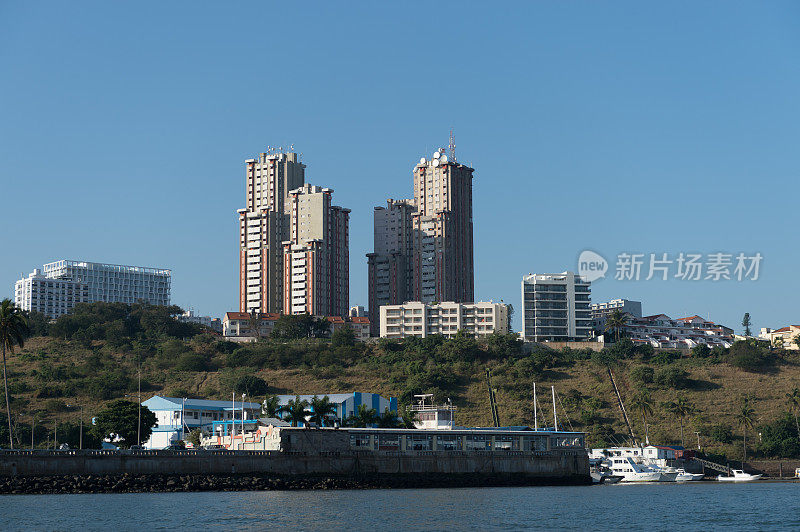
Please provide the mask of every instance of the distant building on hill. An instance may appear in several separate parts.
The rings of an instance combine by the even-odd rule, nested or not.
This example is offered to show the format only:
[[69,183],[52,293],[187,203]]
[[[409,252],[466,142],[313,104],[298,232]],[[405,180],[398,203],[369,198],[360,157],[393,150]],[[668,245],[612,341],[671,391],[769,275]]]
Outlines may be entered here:
[[774,330],[770,328],[762,328],[760,333],[759,338],[769,341],[770,345],[774,347],[781,347],[790,350],[800,350],[800,346],[795,343],[799,335],[800,337],[800,325],[790,325]]
[[26,311],[38,311],[53,319],[66,314],[78,303],[91,302],[123,303],[132,304],[142,301],[154,305],[170,305],[171,273],[169,269],[119,265],[69,260],[61,260],[43,265],[43,270],[35,269],[31,274],[15,282],[14,297],[16,305]]
[[634,318],[642,318],[642,306],[641,302],[624,299],[615,299],[604,303],[591,303],[591,313],[592,323],[594,330],[602,334],[605,328],[605,324],[608,316],[617,310],[624,314],[627,314]]
[[539,342],[548,341],[571,341],[588,339],[592,334],[591,297],[590,282],[572,272],[567,271],[560,273],[530,274],[523,277],[522,285],[523,329],[522,333],[525,341]]
[[482,337],[497,333],[508,334],[508,305],[502,303],[486,302],[464,303],[449,302],[435,303],[425,303],[412,301],[399,305],[385,305],[380,308],[380,336],[385,338],[424,337],[435,335],[443,335],[449,338],[454,336],[460,330],[474,337]]
[[[259,338],[268,338],[271,334],[281,315],[276,313],[262,313],[256,315],[259,323],[258,334],[254,330],[252,324],[253,319],[251,313],[237,312],[227,312],[222,322],[222,332],[224,337],[229,340],[239,342],[250,342],[255,341]],[[331,334],[338,329],[349,325],[355,333],[355,339],[361,341],[369,339],[370,321],[365,317],[350,317],[331,316],[327,318],[330,325],[329,333]]]
[[634,344],[649,344],[656,348],[692,348],[698,345],[706,345],[710,347],[730,347],[734,341],[734,331],[727,327],[704,319],[696,315],[683,318],[673,319],[664,314],[656,314],[637,318],[629,317],[621,332],[623,336],[631,339]]

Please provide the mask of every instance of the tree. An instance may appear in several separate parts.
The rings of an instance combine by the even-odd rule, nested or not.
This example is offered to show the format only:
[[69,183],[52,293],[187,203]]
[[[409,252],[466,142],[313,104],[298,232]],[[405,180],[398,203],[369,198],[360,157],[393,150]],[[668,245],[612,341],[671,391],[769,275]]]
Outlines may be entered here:
[[259,312],[254,309],[249,313],[248,318],[248,325],[250,329],[251,329],[257,340],[261,340],[261,317]]
[[24,340],[28,330],[27,321],[24,314],[21,309],[14,304],[10,299],[6,298],[0,302],[0,345],[2,349],[3,374],[5,398],[7,413],[10,449],[13,449],[13,434],[7,377],[6,352],[13,354],[15,346],[24,347]]
[[668,403],[667,407],[670,412],[678,416],[680,421],[680,429],[681,445],[684,446],[684,428],[685,418],[695,412],[695,408],[688,400],[685,396],[680,395],[675,402]]
[[153,427],[157,426],[156,415],[145,406],[141,406],[137,403],[125,400],[116,400],[109,403],[97,414],[94,425],[90,431],[102,441],[107,439],[126,448],[137,443],[137,433],[139,425],[139,408],[141,408],[141,442],[147,441],[151,436]]
[[743,457],[742,462],[746,461],[746,449],[747,451],[746,441],[747,429],[754,429],[755,417],[755,411],[749,402],[751,401],[749,397],[743,396],[739,411],[735,416],[736,423],[743,429]]
[[785,394],[787,404],[790,412],[794,417],[796,429],[798,434],[798,438],[800,438],[800,423],[798,423],[798,412],[800,409],[800,390],[796,386],[791,392]]
[[306,423],[310,413],[308,409],[309,403],[307,400],[301,400],[298,395],[293,399],[289,400],[286,406],[282,410],[284,413],[283,419],[291,424],[291,426],[296,427],[302,423]]
[[649,435],[647,417],[653,414],[653,402],[647,390],[642,388],[634,397],[631,406],[633,409],[638,410],[641,416],[645,430],[645,441],[649,446]]
[[418,413],[410,408],[406,407],[403,411],[401,415],[403,428],[410,429],[415,429],[418,427],[416,425],[419,421]]
[[793,338],[793,342],[800,350],[800,334],[798,334]]
[[279,317],[271,334],[274,338],[285,339],[320,338],[328,336],[330,328],[330,323],[326,318],[311,316],[313,315],[305,314],[294,315],[284,314]]
[[370,427],[376,424],[378,420],[378,416],[375,409],[367,407],[365,404],[361,404],[355,413],[349,417],[346,422],[347,426],[354,427],[362,427],[360,428]]
[[330,402],[328,395],[320,398],[315,395],[311,400],[310,404],[312,411],[310,421],[320,427],[324,427],[328,419],[336,414],[336,405]]
[[200,429],[196,428],[189,433],[188,440],[192,444],[195,449],[199,449],[201,447],[202,433]]
[[621,334],[627,320],[627,316],[618,309],[614,309],[606,319],[604,332],[615,332],[615,341],[619,341]]
[[267,417],[274,418],[278,418],[281,412],[283,407],[280,406],[280,398],[277,396],[270,396],[265,398],[265,400],[262,406],[262,411]]
[[742,322],[742,326],[744,327],[744,334],[747,338],[751,336],[751,330],[750,328],[751,324],[751,320],[749,312],[745,312]]
[[355,343],[355,333],[350,325],[348,325],[339,328],[332,333],[331,340],[331,347],[352,347]]
[[235,381],[234,389],[241,392],[245,392],[249,396],[261,396],[266,394],[268,390],[268,386],[266,381],[254,375],[244,375]]
[[398,417],[397,411],[391,410],[386,408],[383,413],[378,416],[376,424],[378,428],[399,428],[403,427],[403,423],[402,419]]

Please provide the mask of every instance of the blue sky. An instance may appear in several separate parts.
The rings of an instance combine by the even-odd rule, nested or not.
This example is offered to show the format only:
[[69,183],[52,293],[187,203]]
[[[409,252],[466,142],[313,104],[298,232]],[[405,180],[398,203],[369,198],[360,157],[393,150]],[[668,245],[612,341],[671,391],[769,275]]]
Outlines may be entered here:
[[618,2],[424,3],[106,2],[0,3],[0,198],[4,212],[0,242],[0,294],[11,295],[15,279],[47,261],[69,258],[172,268],[174,303],[216,316],[235,308],[237,297],[237,208],[244,206],[244,160],[271,146],[293,143],[303,155],[309,182],[334,188],[335,203],[351,208],[351,304],[366,304],[366,258],[372,246],[372,209],[389,198],[410,197],[414,162],[447,143],[450,127],[455,129],[458,159],[474,167],[476,298],[511,301],[518,309],[522,274],[575,269],[579,252],[592,248],[613,262],[618,253],[760,253],[764,256],[758,281],[599,281],[592,286],[595,302],[620,297],[642,300],[645,313],[699,314],[737,328],[747,310],[758,327],[798,323],[798,171],[800,160],[800,5],[789,2],[688,2],[664,3]]

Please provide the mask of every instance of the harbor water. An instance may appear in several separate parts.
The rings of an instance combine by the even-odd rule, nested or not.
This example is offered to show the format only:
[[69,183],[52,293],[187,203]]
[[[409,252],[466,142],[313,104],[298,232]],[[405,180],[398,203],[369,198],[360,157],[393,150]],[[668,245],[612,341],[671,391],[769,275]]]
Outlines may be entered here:
[[800,529],[800,511],[797,506],[800,482],[764,482],[737,484],[697,482],[602,485],[575,487],[485,488],[409,490],[298,491],[46,495],[20,495],[0,496],[2,530],[260,530],[268,528],[282,530],[433,530],[610,529],[689,530]]

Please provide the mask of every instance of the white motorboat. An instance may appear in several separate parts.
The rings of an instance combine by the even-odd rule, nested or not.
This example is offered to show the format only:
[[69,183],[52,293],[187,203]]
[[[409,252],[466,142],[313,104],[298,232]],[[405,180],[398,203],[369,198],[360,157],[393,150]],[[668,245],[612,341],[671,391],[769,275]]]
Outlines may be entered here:
[[717,477],[717,481],[736,482],[745,482],[758,480],[764,475],[760,474],[752,474],[746,473],[742,470],[731,469],[732,475],[730,476],[725,476],[721,475]]
[[677,473],[669,473],[656,466],[647,465],[637,461],[630,457],[615,457],[608,460],[605,464],[611,471],[613,475],[618,475],[622,477],[621,482],[652,482],[675,481]]
[[696,481],[704,479],[704,474],[700,473],[691,473],[687,472],[682,468],[677,468],[677,474],[676,481],[682,482],[685,481]]

